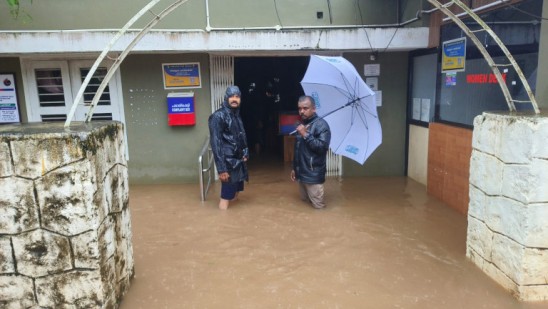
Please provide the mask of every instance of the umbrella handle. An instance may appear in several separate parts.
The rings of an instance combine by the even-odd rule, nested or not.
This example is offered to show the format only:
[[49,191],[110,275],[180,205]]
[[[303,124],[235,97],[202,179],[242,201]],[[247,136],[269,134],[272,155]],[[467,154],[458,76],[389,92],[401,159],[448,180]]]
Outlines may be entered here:
[[[295,135],[297,134],[297,130],[295,130],[289,133],[290,136]],[[315,120],[311,122],[304,127],[307,128],[308,128]]]

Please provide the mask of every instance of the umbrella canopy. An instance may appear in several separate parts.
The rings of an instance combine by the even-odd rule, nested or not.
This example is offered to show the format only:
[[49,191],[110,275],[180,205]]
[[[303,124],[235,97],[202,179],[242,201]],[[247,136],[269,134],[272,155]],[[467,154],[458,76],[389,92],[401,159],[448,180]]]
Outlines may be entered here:
[[304,92],[316,100],[316,113],[328,122],[331,130],[331,137],[330,148],[335,153],[350,158],[361,164],[365,161],[382,142],[382,132],[377,113],[375,94],[365,83],[352,64],[342,57],[328,57],[312,55],[305,75],[301,82]]

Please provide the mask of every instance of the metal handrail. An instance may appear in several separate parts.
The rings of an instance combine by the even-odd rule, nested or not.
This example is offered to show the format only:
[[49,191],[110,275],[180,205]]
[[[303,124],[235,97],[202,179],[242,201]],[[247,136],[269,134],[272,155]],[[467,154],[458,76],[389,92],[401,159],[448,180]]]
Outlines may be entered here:
[[[210,145],[210,140],[209,135],[205,141],[199,156],[198,158],[199,170],[199,179],[200,185],[201,201],[204,202],[211,184],[213,176],[213,158],[212,151]],[[207,175],[207,184],[204,183],[204,174]],[[206,157],[207,165],[204,169],[204,157]]]

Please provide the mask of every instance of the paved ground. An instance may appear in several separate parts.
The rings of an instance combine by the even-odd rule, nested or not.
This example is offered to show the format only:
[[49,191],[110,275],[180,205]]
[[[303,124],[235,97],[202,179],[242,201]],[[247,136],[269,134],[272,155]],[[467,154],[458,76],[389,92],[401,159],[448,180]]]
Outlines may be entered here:
[[136,276],[121,305],[121,309],[182,308],[498,308],[548,308],[548,303],[520,303],[465,258],[466,218],[425,193],[425,187],[404,177],[330,179],[326,184],[328,209],[316,210],[298,199],[297,186],[289,181],[289,167],[255,165],[251,162],[251,179],[240,199],[225,212],[217,209],[219,187],[215,184],[205,204],[200,202],[198,184],[131,186],[130,191]]

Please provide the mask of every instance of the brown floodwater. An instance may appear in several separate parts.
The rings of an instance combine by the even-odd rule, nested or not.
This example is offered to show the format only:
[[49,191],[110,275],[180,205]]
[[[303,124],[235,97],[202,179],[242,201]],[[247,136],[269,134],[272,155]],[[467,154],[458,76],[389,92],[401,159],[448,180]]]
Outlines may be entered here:
[[467,218],[427,194],[424,186],[405,177],[374,177],[330,179],[326,182],[327,209],[316,210],[299,199],[297,185],[289,180],[289,166],[254,164],[250,162],[250,180],[238,201],[232,203],[227,211],[218,210],[219,183],[213,185],[206,202],[200,202],[199,184],[155,185],[135,185],[130,187],[130,205],[132,217],[135,275],[121,305],[121,309],[182,308],[498,308],[548,308],[548,303],[527,303],[518,301],[465,257]]

